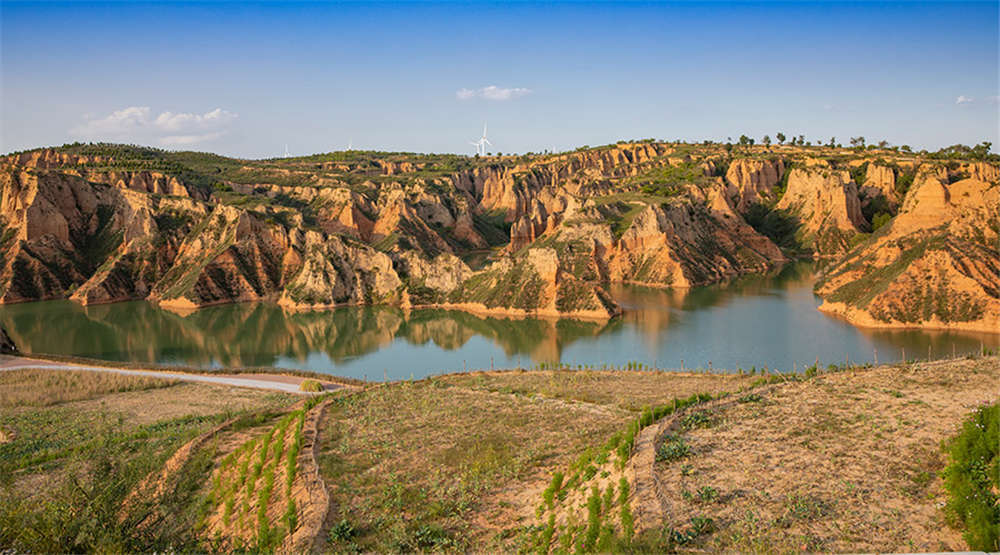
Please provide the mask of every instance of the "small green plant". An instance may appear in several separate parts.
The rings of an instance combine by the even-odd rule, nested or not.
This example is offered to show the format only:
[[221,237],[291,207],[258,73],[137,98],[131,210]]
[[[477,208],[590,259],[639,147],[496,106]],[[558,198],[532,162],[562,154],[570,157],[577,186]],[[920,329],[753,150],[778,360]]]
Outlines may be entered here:
[[690,447],[682,437],[674,435],[668,435],[665,442],[658,449],[656,455],[656,460],[662,462],[669,462],[681,459],[687,457],[690,453]]
[[332,526],[329,532],[328,537],[330,541],[336,543],[343,542],[347,542],[354,538],[357,532],[353,525],[347,519],[342,519]]
[[295,530],[297,526],[297,510],[294,498],[289,497],[285,512],[283,519],[286,528],[291,535]]
[[553,506],[555,496],[561,489],[563,481],[563,474],[557,471],[553,475],[550,485],[543,491],[543,501],[546,506],[550,508]]
[[682,428],[688,430],[701,427],[707,427],[711,425],[711,419],[712,413],[708,411],[696,411],[687,415],[682,419],[681,424]]
[[713,519],[706,517],[699,517],[701,516],[691,518],[692,530],[698,536],[708,534],[714,531],[715,527]]
[[547,524],[539,538],[537,546],[537,552],[541,555],[547,554],[555,533],[555,515],[551,513]]
[[680,468],[681,476],[689,476],[694,474],[694,469],[692,465],[688,464],[683,464]]
[[709,486],[703,486],[697,490],[697,494],[700,501],[707,503],[716,502],[719,498],[719,493],[717,489],[713,487]]
[[695,516],[690,521],[691,525],[687,529],[682,531],[671,528],[666,529],[667,537],[670,544],[677,545],[686,545],[692,543],[701,536],[712,533],[715,528],[714,522],[710,517]]

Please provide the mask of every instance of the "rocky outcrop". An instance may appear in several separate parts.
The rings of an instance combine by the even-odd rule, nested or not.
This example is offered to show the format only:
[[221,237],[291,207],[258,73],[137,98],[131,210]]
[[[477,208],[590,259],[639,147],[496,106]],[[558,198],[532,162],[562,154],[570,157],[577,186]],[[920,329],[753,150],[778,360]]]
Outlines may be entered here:
[[1000,331],[1000,218],[1000,184],[967,178],[948,185],[939,167],[921,168],[895,219],[847,257],[829,269],[817,286],[817,293],[825,299],[819,310],[843,317],[857,325],[872,327],[954,329],[988,332]]
[[1000,166],[985,162],[972,162],[964,165],[963,171],[968,174],[968,177],[974,180],[990,183],[995,183],[1000,181]]
[[776,207],[798,217],[808,244],[820,256],[826,257],[839,255],[848,249],[852,237],[861,231],[866,222],[862,213],[857,187],[847,170],[833,170],[826,163],[814,162],[810,166],[792,169],[789,175],[787,189]]
[[437,305],[446,308],[458,308],[478,313],[520,317],[525,316],[539,316],[550,317],[567,316],[589,319],[607,319],[620,313],[621,309],[598,283],[579,278],[561,267],[562,262],[555,248],[528,248],[514,257],[505,257],[469,278],[449,296],[449,301]]
[[278,303],[283,306],[297,308],[324,308],[347,304],[379,304],[397,300],[402,283],[388,256],[365,246],[350,246],[335,237],[324,237],[314,232],[306,232],[303,242],[296,238],[294,248],[285,257],[293,261],[284,268],[284,274],[292,276],[284,287]]
[[859,195],[866,201],[872,201],[880,197],[885,199],[887,206],[892,210],[897,210],[901,200],[896,189],[896,174],[893,168],[875,163],[869,163],[865,169],[864,180],[859,191]]
[[617,244],[611,245],[606,256],[610,280],[654,286],[689,287],[711,283],[749,273],[763,272],[786,260],[778,247],[772,242],[752,229],[732,208],[723,191],[717,188],[709,190],[698,203],[670,203],[659,206],[647,205],[636,217]]
[[5,164],[28,168],[45,169],[60,168],[71,166],[81,166],[91,164],[96,165],[105,164],[113,162],[113,156],[94,156],[82,155],[57,151],[56,149],[46,148],[10,155],[5,158]]
[[729,201],[738,212],[745,213],[751,204],[766,203],[773,201],[775,193],[774,188],[780,181],[785,170],[783,161],[779,159],[750,159],[742,158],[731,161],[725,176],[727,187],[725,193]]
[[74,176],[47,170],[12,169],[0,173],[0,219],[8,239],[4,242],[2,264],[0,268],[0,302],[14,302],[65,297],[78,286],[86,282],[122,245],[140,241],[154,234],[156,226],[149,197],[126,190],[90,183]]

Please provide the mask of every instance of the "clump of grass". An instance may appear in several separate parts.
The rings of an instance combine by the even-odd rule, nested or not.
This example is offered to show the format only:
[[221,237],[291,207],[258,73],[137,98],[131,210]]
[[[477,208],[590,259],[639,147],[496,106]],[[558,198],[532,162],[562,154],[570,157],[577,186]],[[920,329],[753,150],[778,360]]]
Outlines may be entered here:
[[690,519],[690,526],[683,530],[677,530],[670,527],[667,531],[667,539],[670,545],[686,545],[692,543],[702,536],[712,533],[715,529],[715,524],[712,518],[701,516],[695,516]]
[[980,407],[965,420],[960,433],[947,442],[946,448],[951,461],[943,472],[948,495],[945,510],[952,525],[964,529],[963,536],[972,550],[1000,551],[1000,497],[997,493],[1000,489],[1000,403]]
[[321,392],[325,390],[322,384],[316,380],[309,379],[305,379],[300,383],[299,390],[305,392]]
[[660,462],[670,462],[687,457],[690,453],[690,447],[682,437],[675,435],[668,435],[665,442],[657,449],[656,460]]
[[753,403],[760,402],[764,399],[762,396],[756,393],[749,393],[742,396],[737,399],[738,402],[743,404],[748,403]]

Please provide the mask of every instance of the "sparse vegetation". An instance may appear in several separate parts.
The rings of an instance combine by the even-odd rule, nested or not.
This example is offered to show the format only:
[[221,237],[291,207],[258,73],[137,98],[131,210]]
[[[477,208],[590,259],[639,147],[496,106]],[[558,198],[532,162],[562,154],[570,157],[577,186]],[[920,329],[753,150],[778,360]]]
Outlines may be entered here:
[[178,384],[179,381],[128,375],[112,372],[56,371],[40,369],[27,369],[0,372],[0,409],[27,406],[45,407],[73,401],[85,400],[113,393],[170,387]]
[[[82,375],[60,371],[31,370],[0,372],[0,426],[10,439],[0,443],[0,545],[24,552],[143,551],[202,550],[197,533],[204,515],[205,499],[214,486],[209,478],[215,446],[210,443],[195,453],[177,473],[166,490],[125,501],[140,482],[160,469],[166,459],[188,440],[239,414],[249,414],[291,402],[291,397],[274,393],[165,382],[161,380],[118,380],[125,377],[95,372]],[[25,384],[46,383],[36,395],[25,395]],[[66,395],[68,387],[78,386],[80,393]]]

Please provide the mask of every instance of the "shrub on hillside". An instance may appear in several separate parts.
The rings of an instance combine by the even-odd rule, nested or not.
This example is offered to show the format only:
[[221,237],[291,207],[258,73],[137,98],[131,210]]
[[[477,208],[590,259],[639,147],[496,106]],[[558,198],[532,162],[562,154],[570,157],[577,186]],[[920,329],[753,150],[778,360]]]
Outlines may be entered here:
[[1000,497],[997,493],[1000,489],[1000,402],[979,408],[965,420],[961,432],[945,445],[951,461],[943,473],[949,497],[946,506],[946,511],[952,524],[964,530],[963,535],[971,550],[1000,551]]

